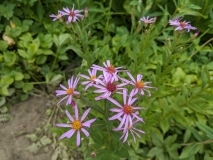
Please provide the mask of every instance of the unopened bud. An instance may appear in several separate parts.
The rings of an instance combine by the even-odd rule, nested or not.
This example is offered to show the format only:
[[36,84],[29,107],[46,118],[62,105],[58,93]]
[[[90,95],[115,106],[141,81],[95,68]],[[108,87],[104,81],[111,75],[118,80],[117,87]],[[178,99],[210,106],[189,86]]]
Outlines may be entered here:
[[96,157],[96,153],[93,151],[90,155],[91,158],[95,158]]
[[199,35],[200,31],[198,31],[191,37],[194,38],[195,38]]
[[84,14],[85,18],[89,17],[88,16],[88,7],[85,7]]

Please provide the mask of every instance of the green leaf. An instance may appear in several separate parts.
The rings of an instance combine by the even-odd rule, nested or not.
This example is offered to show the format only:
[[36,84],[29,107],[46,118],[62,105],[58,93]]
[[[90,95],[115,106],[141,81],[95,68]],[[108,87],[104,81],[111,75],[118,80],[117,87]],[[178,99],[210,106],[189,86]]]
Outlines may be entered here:
[[7,18],[8,21],[13,15],[13,11],[15,6],[15,4],[8,2],[7,1],[6,5],[2,4],[0,6],[0,11],[1,15],[2,15],[6,18]]
[[5,65],[10,66],[14,65],[16,61],[16,54],[13,52],[7,51],[5,52],[4,53],[4,59]]
[[25,136],[28,138],[33,142],[37,141],[38,139],[38,138],[36,134],[29,134]]
[[151,147],[151,151],[150,149],[147,155],[149,157],[155,157],[156,156],[157,158],[158,155],[163,153],[164,152],[163,148],[159,147],[153,147],[152,149]]
[[45,136],[43,136],[40,140],[40,141],[43,147],[44,146],[45,146],[52,143],[52,141],[49,137]]
[[213,129],[210,127],[206,125],[199,122],[196,123],[196,124],[199,128],[199,129],[205,133],[207,137],[208,137],[212,139],[213,139]]
[[84,53],[77,47],[73,45],[71,45],[66,48],[67,50],[70,49],[74,51],[78,56],[84,59],[86,59],[86,57]]
[[202,88],[203,88],[207,85],[208,79],[209,78],[208,71],[205,66],[204,68],[203,66],[202,72],[201,70],[201,74]]
[[177,134],[173,134],[175,135],[169,136],[165,139],[164,144],[167,146],[171,146],[175,141],[177,137]]
[[29,54],[26,53],[26,51],[19,49],[18,50],[18,54],[22,57],[28,59],[30,58]]
[[53,85],[54,86],[56,86],[62,81],[63,77],[62,75],[58,74],[56,75],[54,75],[50,81],[49,83]]
[[202,144],[196,145],[198,144],[193,144],[188,146],[187,146],[183,148],[182,152],[179,157],[181,159],[190,157],[191,155],[195,155],[198,151],[202,149],[204,145]]
[[164,119],[160,119],[160,124],[161,128],[163,131],[163,133],[166,133],[169,129],[170,125],[169,124],[168,119],[162,118]]
[[[36,8],[37,8],[37,12],[39,20],[39,22],[41,22],[43,18],[44,12],[44,11],[41,1],[38,1],[38,4]],[[36,0],[36,1],[37,1],[38,0]]]
[[18,81],[23,80],[24,76],[21,72],[15,72],[14,75],[16,77],[14,77],[16,81]]
[[31,41],[33,40],[32,35],[28,32],[23,34],[18,38],[24,41],[32,42]]
[[7,75],[3,76],[0,80],[1,85],[2,84],[9,85],[13,83],[14,81],[13,77],[10,75]]
[[29,151],[35,154],[39,152],[37,151],[39,151],[41,147],[41,143],[39,141],[36,143],[34,143],[28,147],[27,148]]
[[5,51],[7,49],[8,45],[8,43],[2,40],[0,40],[0,49],[1,51]]
[[66,39],[67,41],[70,36],[69,34],[60,34],[58,38],[55,34],[53,40],[57,47],[61,46],[62,44],[66,42]]
[[6,106],[2,106],[1,108],[0,106],[0,111],[1,113],[5,113],[8,112],[8,108]]
[[6,103],[6,101],[5,97],[0,97],[0,107]]
[[184,143],[186,143],[189,139],[191,137],[191,133],[190,129],[187,128],[184,135]]
[[45,63],[47,59],[47,56],[41,55],[42,56],[38,56],[36,60],[36,64],[41,65]]
[[32,90],[34,86],[33,85],[32,83],[24,83],[23,88],[23,90],[25,93]]

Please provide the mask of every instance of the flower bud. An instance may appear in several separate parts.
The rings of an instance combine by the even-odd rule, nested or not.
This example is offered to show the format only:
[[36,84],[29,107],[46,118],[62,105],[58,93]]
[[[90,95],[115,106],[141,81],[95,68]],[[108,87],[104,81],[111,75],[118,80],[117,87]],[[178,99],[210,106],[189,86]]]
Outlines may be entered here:
[[89,17],[88,16],[88,7],[85,7],[84,14],[85,18]]
[[96,157],[96,153],[93,151],[90,155],[91,158],[95,158]]

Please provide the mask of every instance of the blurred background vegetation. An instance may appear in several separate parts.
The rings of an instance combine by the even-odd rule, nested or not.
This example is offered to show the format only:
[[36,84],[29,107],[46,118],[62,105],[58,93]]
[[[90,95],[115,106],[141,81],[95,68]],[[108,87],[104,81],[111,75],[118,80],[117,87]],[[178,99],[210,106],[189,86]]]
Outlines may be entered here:
[[[162,160],[180,159],[184,160],[213,160],[213,128],[213,53],[212,49],[213,19],[213,1],[209,0],[113,0],[44,0],[1,0],[0,9],[0,121],[8,121],[10,117],[9,110],[13,103],[25,100],[35,93],[46,92],[51,94],[60,83],[70,78],[72,74],[84,73],[93,63],[100,64],[109,59],[117,66],[126,66],[135,75],[139,73],[143,74],[146,81],[152,81],[154,86],[158,88],[158,92],[153,92],[151,98],[143,97],[141,105],[149,109],[140,114],[145,120],[146,124],[142,128],[146,133],[136,144],[132,143],[130,149],[122,148],[122,152],[117,151],[120,157],[126,152],[123,158],[136,159],[146,159],[150,158]],[[89,10],[89,16],[82,21],[68,25],[60,20],[53,22],[49,15],[53,13],[55,14],[64,7],[72,8],[73,3],[76,9],[83,9],[87,6]],[[200,32],[197,37],[193,37],[195,31],[184,33],[179,37],[168,24],[169,20],[178,16],[183,17],[186,21],[190,21]],[[142,16],[157,17],[156,22],[147,28],[138,21]],[[94,140],[97,135],[98,131],[90,134]],[[104,152],[101,157],[107,156],[110,152]],[[87,149],[84,145],[82,150]],[[102,135],[98,137],[105,139]]]

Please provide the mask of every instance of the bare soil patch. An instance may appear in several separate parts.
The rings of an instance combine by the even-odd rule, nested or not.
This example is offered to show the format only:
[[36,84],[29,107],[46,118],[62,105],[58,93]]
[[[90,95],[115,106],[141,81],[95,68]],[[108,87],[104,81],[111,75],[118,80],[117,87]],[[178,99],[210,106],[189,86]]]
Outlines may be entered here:
[[48,103],[46,99],[41,97],[31,97],[29,100],[15,104],[11,110],[11,114],[13,118],[9,122],[1,123],[0,124],[0,160],[46,160],[51,159],[51,156],[53,152],[51,147],[47,146],[48,148],[45,153],[42,149],[37,155],[36,153],[36,155],[27,150],[27,147],[32,143],[27,137],[26,139],[26,135],[35,132],[35,127],[40,127],[45,120],[46,120],[45,115],[45,111],[47,108],[47,103]]

